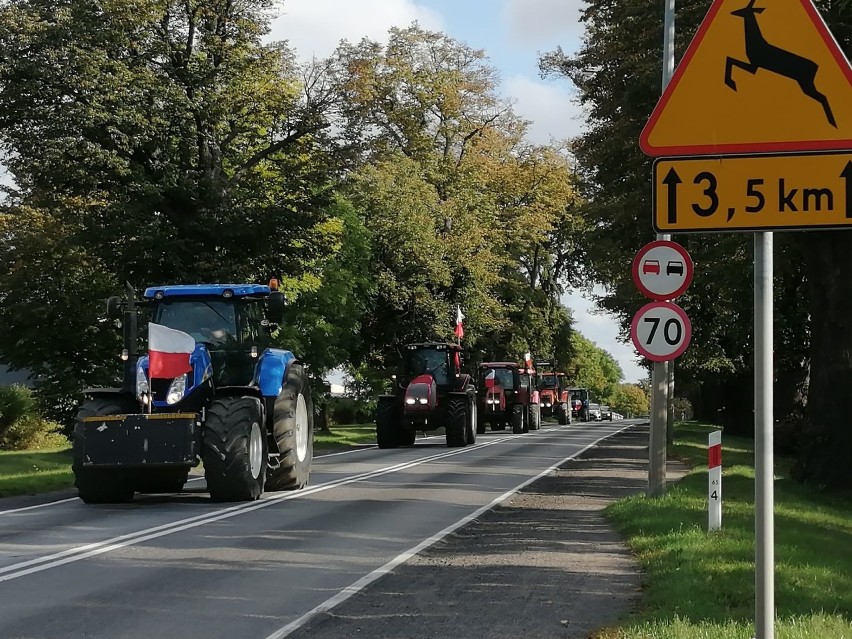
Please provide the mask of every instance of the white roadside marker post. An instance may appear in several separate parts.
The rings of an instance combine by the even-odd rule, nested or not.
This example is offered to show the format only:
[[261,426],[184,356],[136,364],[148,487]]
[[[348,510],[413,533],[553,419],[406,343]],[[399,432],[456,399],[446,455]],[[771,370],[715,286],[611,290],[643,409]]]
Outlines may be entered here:
[[708,443],[708,531],[721,530],[722,510],[722,476],[721,457],[722,453],[721,446],[721,431],[714,431],[709,434]]

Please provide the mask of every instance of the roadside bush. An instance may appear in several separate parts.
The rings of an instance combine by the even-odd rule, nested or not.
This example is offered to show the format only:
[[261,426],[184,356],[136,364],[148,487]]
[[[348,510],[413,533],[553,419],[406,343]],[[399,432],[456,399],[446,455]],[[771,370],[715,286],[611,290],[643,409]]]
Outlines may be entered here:
[[61,426],[57,423],[42,418],[38,413],[36,400],[31,389],[17,385],[0,387],[0,450],[17,450],[64,446],[68,444],[68,440],[61,432]]
[[46,448],[56,448],[69,445],[69,441],[62,431],[62,427],[59,423],[44,419],[36,415],[22,417],[8,429],[0,440],[0,449],[7,450],[32,450]]
[[37,414],[36,401],[31,389],[18,385],[0,386],[0,442],[2,442],[7,432],[20,420]]
[[360,424],[373,422],[374,417],[375,405],[375,401],[359,400],[358,399],[334,397],[329,400],[329,415],[332,422],[339,425],[346,424]]

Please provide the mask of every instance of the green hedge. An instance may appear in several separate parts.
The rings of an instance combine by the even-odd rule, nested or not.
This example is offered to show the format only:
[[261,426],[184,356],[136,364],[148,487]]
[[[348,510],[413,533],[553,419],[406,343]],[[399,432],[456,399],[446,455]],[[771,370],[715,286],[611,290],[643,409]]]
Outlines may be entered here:
[[67,445],[68,441],[61,433],[61,426],[54,422],[43,419],[38,412],[36,400],[30,388],[18,385],[0,386],[0,450],[26,450]]

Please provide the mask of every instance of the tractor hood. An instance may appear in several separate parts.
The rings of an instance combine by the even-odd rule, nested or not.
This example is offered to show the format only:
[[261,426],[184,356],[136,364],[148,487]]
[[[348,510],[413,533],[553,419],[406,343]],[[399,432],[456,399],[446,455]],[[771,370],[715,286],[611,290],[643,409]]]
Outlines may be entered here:
[[[192,393],[195,389],[208,384],[212,376],[212,365],[210,355],[205,345],[197,343],[189,358],[192,369],[187,374],[169,380],[157,379],[151,380],[149,376],[149,356],[140,357],[137,364],[137,396],[141,399],[141,393],[153,394],[153,408],[170,408]],[[177,397],[177,401],[169,401],[169,394],[173,400]]]
[[486,412],[504,412],[506,409],[506,394],[504,390],[501,386],[495,386],[487,389],[485,397],[485,408]]
[[434,378],[428,374],[424,374],[417,377],[409,383],[405,395],[405,413],[409,413],[427,412],[431,411],[436,407],[437,401],[437,391]]

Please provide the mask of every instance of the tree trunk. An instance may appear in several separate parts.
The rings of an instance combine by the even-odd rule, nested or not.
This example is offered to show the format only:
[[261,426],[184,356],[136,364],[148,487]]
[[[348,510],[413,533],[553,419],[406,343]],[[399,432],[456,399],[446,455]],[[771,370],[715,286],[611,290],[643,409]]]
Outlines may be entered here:
[[852,430],[849,425],[852,414],[852,314],[852,260],[849,255],[850,235],[843,232],[812,232],[803,236],[810,293],[811,327],[811,368],[807,407],[807,420],[800,453],[794,470],[798,479],[834,489],[852,488],[852,475],[849,471],[849,464],[852,459]]

